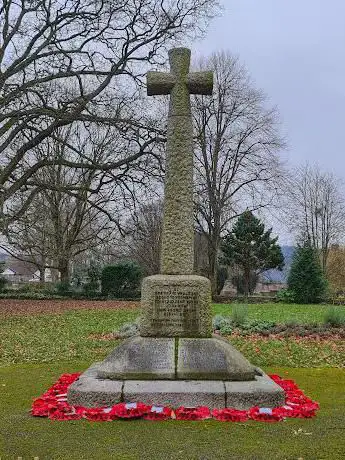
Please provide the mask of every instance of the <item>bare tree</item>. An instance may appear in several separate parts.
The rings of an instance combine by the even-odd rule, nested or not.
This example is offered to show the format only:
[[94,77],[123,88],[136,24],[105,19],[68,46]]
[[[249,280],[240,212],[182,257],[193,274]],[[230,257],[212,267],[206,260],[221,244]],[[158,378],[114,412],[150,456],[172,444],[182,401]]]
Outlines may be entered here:
[[[107,156],[113,153],[112,144],[104,139],[100,139],[95,135],[91,144],[89,137],[77,131],[72,133],[70,129],[66,130],[60,129],[58,134],[65,142],[42,143],[40,147],[46,147],[42,153],[37,145],[35,154],[39,157],[46,153],[52,158],[56,159],[56,163],[41,169],[37,177],[40,181],[41,189],[34,197],[30,207],[7,228],[8,245],[4,248],[16,257],[33,262],[40,270],[42,281],[45,268],[56,268],[60,273],[61,282],[69,282],[71,261],[77,256],[110,240],[110,236],[114,230],[114,221],[119,228],[118,209],[109,207],[116,188],[117,192],[116,199],[119,207],[121,187],[119,179],[115,186],[109,187],[102,174],[99,178],[99,173],[96,169],[82,168],[71,169],[63,165],[63,160],[70,157],[71,153],[75,155],[78,149],[83,155],[86,150],[93,150],[87,154],[97,162],[105,161]],[[74,147],[72,152],[67,148],[71,143]],[[92,188],[97,188],[97,193],[91,193]],[[113,219],[108,217],[112,212],[115,214]],[[127,189],[129,185],[126,180]]]
[[[79,162],[64,158],[63,167],[116,171],[131,164],[151,151],[150,146],[157,141],[157,129],[148,123],[142,112],[133,117],[128,109],[128,98],[136,94],[147,64],[159,63],[166,46],[177,40],[195,35],[203,28],[215,10],[215,0],[119,0],[115,2],[103,0],[2,0],[0,7],[1,36],[0,41],[0,202],[2,228],[23,214],[41,189],[36,180],[36,174],[41,168],[56,164],[56,159],[45,156],[39,159],[31,152],[46,140],[58,138],[58,130],[77,122],[114,125],[122,132],[131,132],[132,138],[138,139],[137,148],[105,164],[95,164],[92,159],[85,157]],[[6,203],[24,192],[26,197],[12,215]]]
[[52,242],[51,238],[52,230],[51,223],[47,218],[47,209],[38,194],[33,201],[33,206],[18,220],[8,228],[7,241],[2,243],[1,248],[17,259],[24,261],[28,261],[34,264],[37,268],[40,274],[40,281],[45,283],[45,275],[46,269],[52,265]]
[[312,166],[307,164],[294,169],[290,174],[286,182],[286,191],[285,195],[286,199],[285,214],[289,226],[296,236],[310,241],[313,247],[319,251],[321,259],[322,270],[326,273],[327,267],[327,261],[331,245],[339,243],[343,240],[345,228],[345,204],[343,184],[334,174],[323,171],[316,165]]
[[143,269],[146,275],[151,275],[159,273],[160,269],[161,238],[162,234],[163,210],[162,201],[155,201],[139,207],[138,212],[134,213],[127,225],[127,235],[126,239],[127,253],[130,258],[136,261]]
[[[71,263],[78,255],[96,248],[111,238],[111,234],[115,229],[109,222],[104,214],[90,206],[85,198],[80,193],[79,198],[71,198],[68,194],[55,190],[46,190],[37,194],[29,210],[9,228],[8,237],[8,245],[3,246],[9,253],[17,258],[32,262],[39,268],[41,275],[41,280],[45,281],[43,275],[46,268],[53,268],[59,270],[61,282],[68,282],[70,278],[70,271]],[[61,180],[61,171],[57,171],[57,179]]]
[[196,172],[196,204],[196,213],[197,229],[206,236],[208,247],[208,274],[215,293],[217,274],[217,261],[221,237],[233,219],[246,209],[255,210],[270,205],[277,191],[277,181],[280,175],[280,165],[276,153],[285,145],[279,133],[279,125],[276,109],[266,109],[266,97],[262,92],[255,89],[244,67],[240,64],[239,60],[228,53],[217,53],[201,63],[202,68],[206,67],[214,70],[215,86],[212,98],[196,96],[193,103],[193,110],[196,140],[195,158]]

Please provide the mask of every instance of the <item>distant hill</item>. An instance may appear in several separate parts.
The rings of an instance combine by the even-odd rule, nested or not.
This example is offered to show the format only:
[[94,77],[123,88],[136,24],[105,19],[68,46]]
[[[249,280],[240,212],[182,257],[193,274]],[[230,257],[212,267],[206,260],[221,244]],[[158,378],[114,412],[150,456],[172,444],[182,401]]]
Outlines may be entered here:
[[280,246],[284,257],[284,266],[282,271],[275,269],[267,270],[261,274],[263,281],[275,283],[286,283],[292,260],[295,249],[295,247],[291,246]]

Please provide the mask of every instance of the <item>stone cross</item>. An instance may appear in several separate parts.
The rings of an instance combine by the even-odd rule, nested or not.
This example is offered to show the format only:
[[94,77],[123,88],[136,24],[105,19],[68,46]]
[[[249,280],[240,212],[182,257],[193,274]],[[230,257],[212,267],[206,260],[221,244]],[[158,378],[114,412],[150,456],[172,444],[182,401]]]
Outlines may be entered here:
[[170,101],[167,132],[166,163],[164,210],[161,263],[161,273],[169,275],[192,274],[194,262],[194,236],[193,213],[193,131],[190,98],[190,94],[196,94],[211,95],[213,87],[213,73],[209,71],[189,73],[191,51],[186,48],[176,48],[169,51],[170,73],[156,72],[147,72],[147,95],[170,95]]
[[178,47],[169,53],[171,69],[170,73],[149,72],[148,77],[148,94],[171,94],[168,123],[167,166],[165,189],[164,232],[162,266],[163,273],[143,278],[141,290],[142,315],[140,325],[140,336],[131,337],[115,348],[104,361],[93,366],[69,387],[67,399],[69,404],[84,406],[112,406],[120,400],[127,402],[139,400],[150,405],[161,403],[177,408],[182,404],[189,406],[232,407],[243,409],[254,406],[274,407],[284,404],[285,395],[283,390],[254,367],[224,339],[212,337],[211,296],[211,285],[207,278],[193,274],[193,158],[192,123],[190,105],[190,94],[210,94],[212,90],[212,72],[189,73],[190,50]]

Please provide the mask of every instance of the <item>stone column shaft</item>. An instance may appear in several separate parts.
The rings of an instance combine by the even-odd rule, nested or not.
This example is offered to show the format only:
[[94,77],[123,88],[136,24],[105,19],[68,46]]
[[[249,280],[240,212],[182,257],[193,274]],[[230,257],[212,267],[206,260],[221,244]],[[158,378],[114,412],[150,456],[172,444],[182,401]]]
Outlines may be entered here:
[[[168,125],[165,188],[164,215],[161,258],[161,274],[192,274],[194,262],[194,236],[193,213],[193,131],[188,90],[185,84],[176,83],[171,93]],[[183,102],[181,105],[181,97]]]
[[212,94],[213,78],[212,72],[201,72],[189,73],[190,59],[190,50],[186,48],[176,48],[169,51],[170,73],[154,72],[148,72],[147,78],[148,82],[147,91],[149,95],[170,94],[170,102],[168,120],[166,155],[166,166],[164,212],[161,260],[161,273],[168,275],[192,274],[194,262],[194,233],[193,210],[193,131],[190,100],[190,93],[197,94]]

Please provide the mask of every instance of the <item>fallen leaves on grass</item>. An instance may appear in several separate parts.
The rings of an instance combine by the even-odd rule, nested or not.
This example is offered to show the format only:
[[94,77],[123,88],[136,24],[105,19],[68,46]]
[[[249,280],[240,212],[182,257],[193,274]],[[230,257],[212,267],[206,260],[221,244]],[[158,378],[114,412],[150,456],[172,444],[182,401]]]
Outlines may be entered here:
[[117,341],[109,336],[109,340],[101,340],[89,337],[92,333],[99,337],[110,334],[109,328],[117,330],[125,323],[134,320],[138,313],[136,309],[118,309],[116,310],[94,310],[66,311],[61,313],[36,315],[15,315],[2,318],[0,342],[0,364],[5,364],[31,362],[44,362],[67,361],[72,359],[95,360],[103,359],[115,347]]
[[60,300],[34,300],[12,299],[0,299],[0,316],[25,315],[29,315],[47,313],[60,313],[73,310],[103,310],[134,309],[139,307],[140,302],[108,300],[104,301],[92,300],[76,300],[72,299]]
[[99,334],[95,333],[91,333],[93,334],[89,334],[87,338],[90,339],[95,340],[106,341],[113,340],[117,338],[114,333],[101,333]]
[[250,361],[259,366],[309,367],[337,367],[344,368],[345,343],[345,339],[329,339],[321,340],[308,337],[290,337],[286,338],[278,337],[264,337],[260,335],[249,335],[245,337],[237,336],[230,336],[229,338],[232,344],[242,352]]

